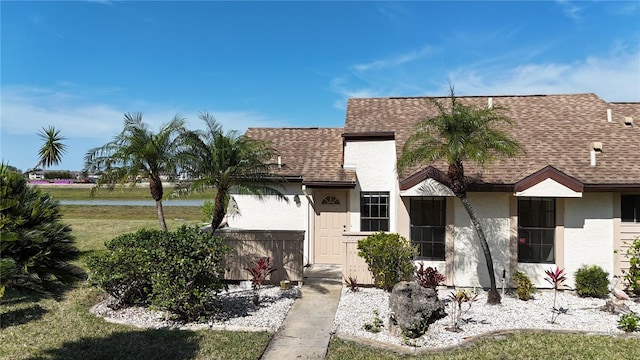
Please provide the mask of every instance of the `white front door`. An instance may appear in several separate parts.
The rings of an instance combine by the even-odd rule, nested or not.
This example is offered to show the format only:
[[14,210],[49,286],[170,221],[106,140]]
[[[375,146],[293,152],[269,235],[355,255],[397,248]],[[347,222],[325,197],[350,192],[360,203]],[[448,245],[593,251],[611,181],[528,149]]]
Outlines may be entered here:
[[325,264],[340,264],[342,261],[342,235],[347,229],[347,191],[323,191],[315,193],[316,205],[315,227],[314,246],[314,263]]

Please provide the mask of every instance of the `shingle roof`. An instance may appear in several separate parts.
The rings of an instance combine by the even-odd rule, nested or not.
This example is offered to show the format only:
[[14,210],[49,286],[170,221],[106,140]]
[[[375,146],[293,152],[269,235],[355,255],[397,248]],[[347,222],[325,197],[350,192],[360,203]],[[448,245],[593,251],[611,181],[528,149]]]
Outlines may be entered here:
[[[507,130],[525,147],[526,153],[514,159],[499,160],[484,169],[465,164],[465,173],[476,178],[478,182],[496,184],[514,184],[549,165],[587,185],[614,185],[640,187],[640,103],[607,103],[594,94],[574,94],[566,95],[491,96],[493,104],[508,108],[506,114],[514,120],[514,127]],[[410,98],[373,98],[349,99],[344,133],[395,132],[398,155],[418,120],[438,114],[429,97]],[[597,154],[597,166],[591,166],[588,146],[593,141],[603,142],[603,152]],[[489,96],[475,97],[459,97],[459,101],[477,106],[487,106]],[[635,123],[630,127],[625,125],[624,116],[632,116]],[[607,108],[612,110],[612,122],[607,122]],[[442,170],[446,170],[445,164],[430,164]],[[416,167],[406,173],[407,177],[420,169]]]
[[276,172],[280,175],[297,177],[301,176],[304,183],[355,183],[356,178],[354,170],[346,170],[342,168],[342,155],[343,145],[341,136],[343,132],[343,128],[249,128],[245,134],[251,138],[270,141],[272,145],[280,154],[282,163],[286,166]]

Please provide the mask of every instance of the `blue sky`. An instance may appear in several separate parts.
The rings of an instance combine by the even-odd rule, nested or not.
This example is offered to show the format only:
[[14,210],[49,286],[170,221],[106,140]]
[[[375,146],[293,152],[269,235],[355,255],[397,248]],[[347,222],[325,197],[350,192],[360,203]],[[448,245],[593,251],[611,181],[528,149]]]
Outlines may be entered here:
[[85,152],[110,140],[121,129],[124,112],[141,112],[154,131],[178,113],[187,119],[190,128],[200,127],[198,112],[207,110],[228,130],[244,131],[248,127],[343,127],[347,97],[371,97],[445,95],[450,81],[459,95],[544,94],[593,92],[607,101],[640,101],[640,1],[511,1],[327,2],[295,1],[283,2],[55,1],[33,2],[4,1],[0,2],[1,22],[1,109],[0,147],[2,160],[25,171],[37,162],[38,130],[51,124],[61,130],[69,150],[55,169],[81,170]]

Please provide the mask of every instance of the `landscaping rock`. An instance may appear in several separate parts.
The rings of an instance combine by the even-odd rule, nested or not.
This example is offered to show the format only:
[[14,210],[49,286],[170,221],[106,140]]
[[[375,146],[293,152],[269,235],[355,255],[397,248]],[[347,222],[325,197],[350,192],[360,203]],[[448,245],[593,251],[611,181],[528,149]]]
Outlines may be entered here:
[[397,336],[406,336],[410,338],[416,338],[422,336],[427,330],[429,325],[442,317],[446,316],[444,303],[438,299],[437,293],[432,288],[425,288],[414,282],[407,282],[403,281],[396,284],[393,288],[389,298],[389,307],[390,311],[389,320],[390,331]]
[[600,306],[600,310],[608,312],[612,314],[618,315],[628,313],[631,311],[629,307],[622,301],[613,299],[609,300],[608,299],[604,306]]

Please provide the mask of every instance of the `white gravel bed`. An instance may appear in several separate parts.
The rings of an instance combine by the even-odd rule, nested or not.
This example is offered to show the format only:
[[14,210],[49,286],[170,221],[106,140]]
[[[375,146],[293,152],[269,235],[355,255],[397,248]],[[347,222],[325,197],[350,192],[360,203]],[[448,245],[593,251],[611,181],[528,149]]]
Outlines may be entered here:
[[[430,348],[441,348],[456,345],[471,337],[494,331],[529,329],[540,329],[582,331],[609,334],[621,334],[625,333],[617,327],[618,316],[597,309],[605,304],[607,299],[581,298],[571,292],[557,292],[556,308],[568,309],[566,313],[559,314],[554,324],[550,323],[553,305],[553,292],[544,290],[536,292],[533,299],[525,302],[509,295],[503,296],[501,305],[486,305],[486,292],[480,292],[478,299],[462,317],[461,332],[452,332],[444,329],[451,326],[453,304],[446,298],[452,290],[439,290],[440,299],[445,300],[447,316],[430,325],[426,334],[420,338],[408,340],[391,334],[388,330],[389,305],[389,293],[379,289],[362,288],[356,293],[344,287],[334,322],[333,330],[336,334],[369,339],[383,343]],[[373,323],[375,309],[385,324],[380,333],[374,333],[364,330],[365,323]],[[640,313],[640,304],[629,301],[625,302],[633,312]],[[467,304],[463,304],[463,310],[467,309]]]
[[218,295],[220,301],[219,305],[223,311],[218,315],[200,322],[182,323],[171,320],[169,313],[162,311],[154,311],[140,307],[131,307],[115,310],[109,308],[110,299],[106,299],[91,308],[91,312],[110,322],[132,325],[140,328],[171,329],[187,329],[191,330],[210,329],[240,330],[247,331],[264,331],[275,332],[281,325],[295,300],[300,294],[300,287],[293,287],[284,291],[275,286],[264,286],[260,291],[260,301],[257,307],[252,302],[253,290],[245,290],[238,287],[230,287],[229,292],[223,292]]

